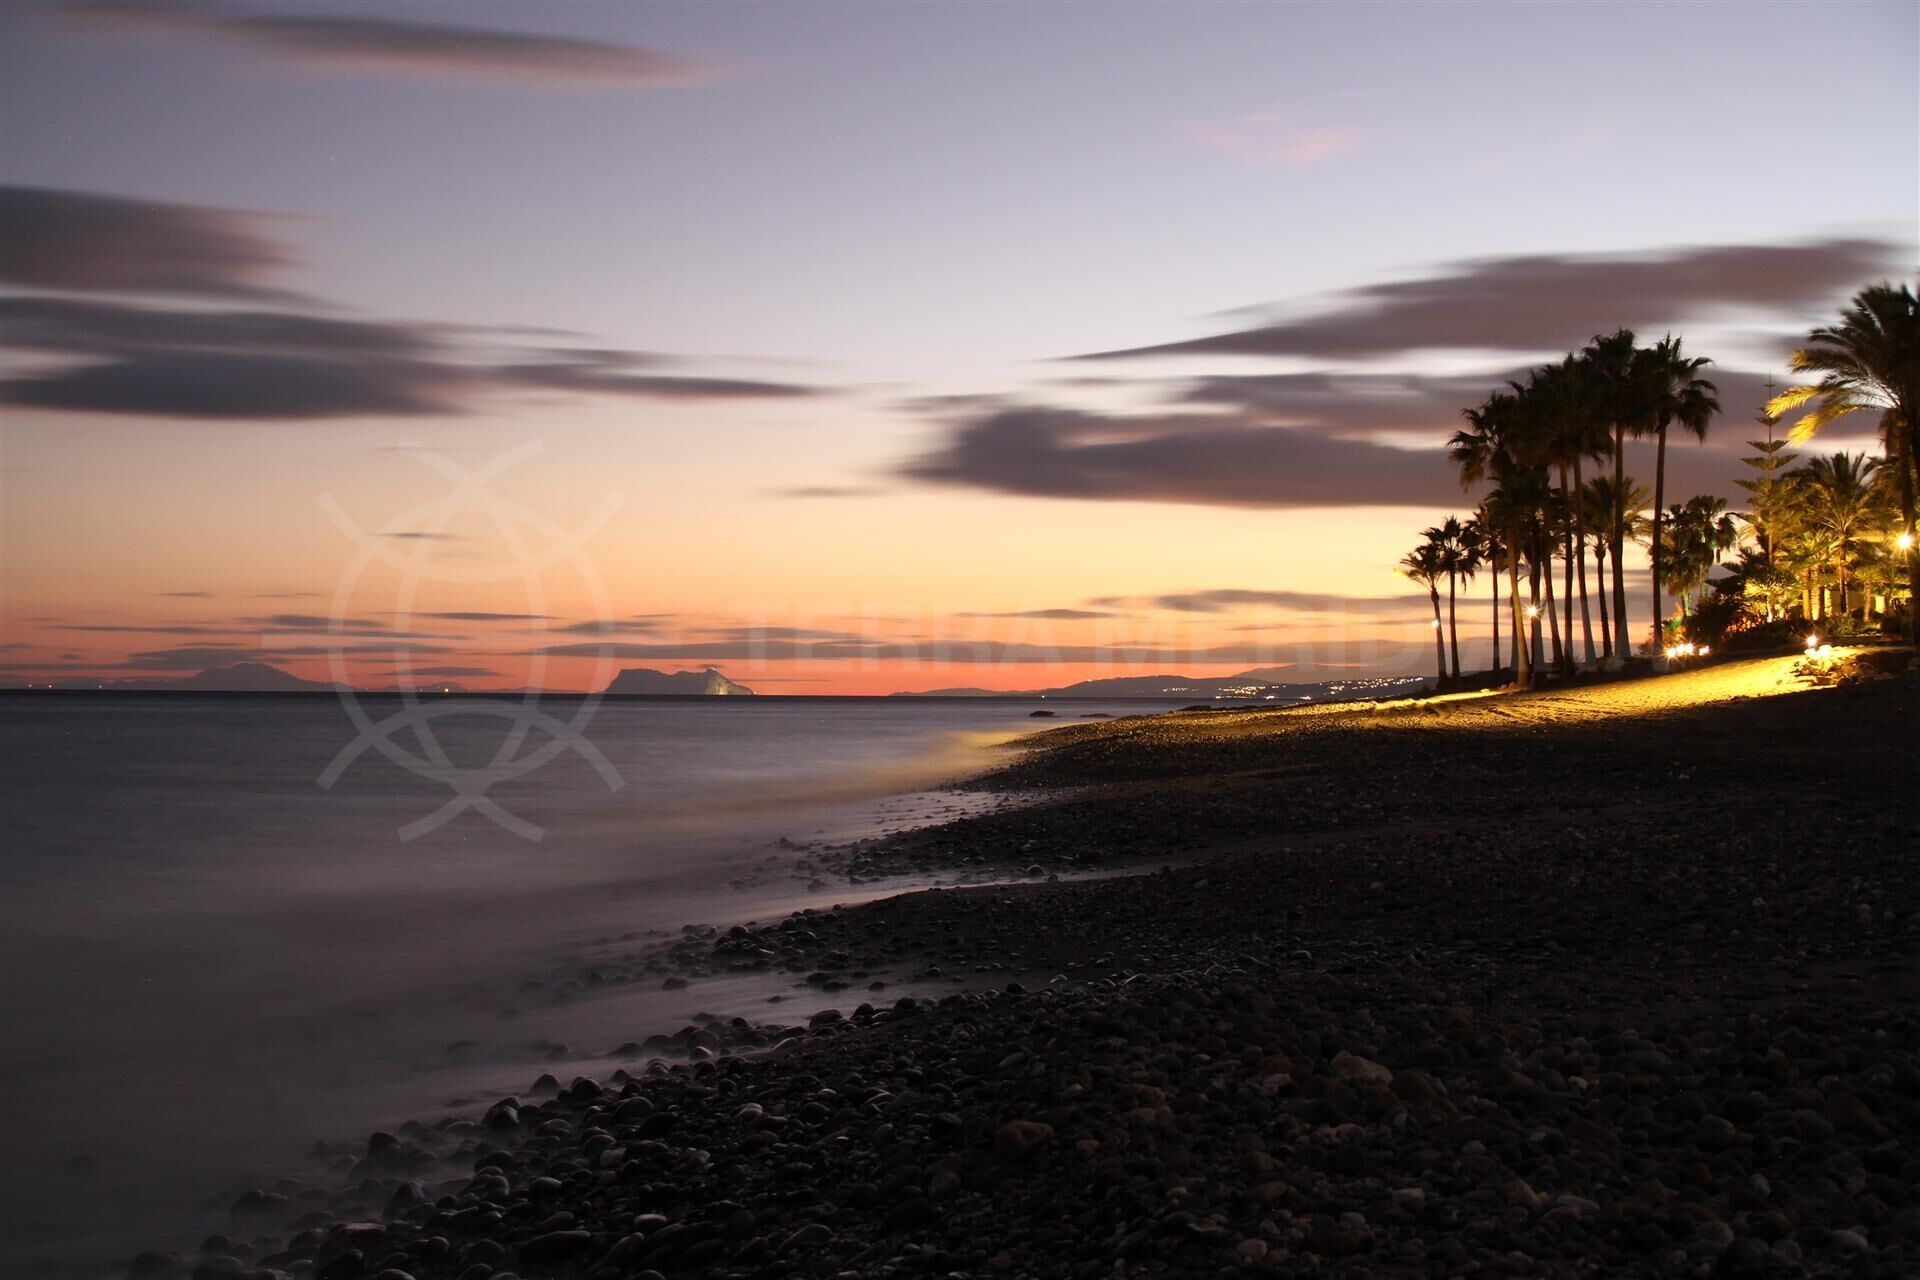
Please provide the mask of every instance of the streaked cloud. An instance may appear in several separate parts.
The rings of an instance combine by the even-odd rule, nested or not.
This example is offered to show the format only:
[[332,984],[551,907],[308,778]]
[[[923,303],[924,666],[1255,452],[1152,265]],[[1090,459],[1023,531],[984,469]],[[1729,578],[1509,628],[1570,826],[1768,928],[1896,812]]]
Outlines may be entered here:
[[85,192],[16,185],[0,185],[0,283],[37,289],[284,299],[292,296],[262,283],[262,278],[292,264],[292,253],[260,229],[267,215]]
[[967,612],[956,615],[961,617],[987,619],[1026,619],[1070,621],[1108,619],[1124,616],[1111,610],[1072,608],[1042,608],[1018,611],[988,612]]
[[1861,282],[1900,269],[1898,245],[1871,239],[1831,239],[1800,244],[1704,246],[1627,254],[1535,255],[1473,260],[1453,264],[1428,277],[1373,285],[1337,294],[1321,312],[1190,340],[1092,353],[1078,359],[1211,355],[1360,359],[1444,349],[1542,352],[1579,347],[1597,333],[1624,327],[1657,331],[1730,308],[1756,308],[1806,314],[1858,288]]
[[1172,502],[1266,508],[1403,505],[1436,506],[1457,499],[1457,488],[1441,451],[1400,449],[1291,427],[1248,425],[1218,415],[1178,414],[1124,416],[1044,407],[1000,410],[953,424],[941,446],[901,465],[900,473],[915,480],[1035,497]]
[[716,69],[699,61],[634,44],[362,15],[242,11],[158,0],[149,3],[99,2],[70,5],[64,13],[82,29],[205,38],[229,43],[284,63],[323,70],[449,76],[489,85],[508,83],[558,88],[635,88],[684,86],[712,78]]
[[1392,612],[1428,600],[1424,593],[1413,592],[1384,596],[1358,596],[1294,591],[1225,588],[1137,597],[1106,597],[1093,600],[1093,604],[1134,608],[1152,608],[1177,612],[1217,614],[1248,607],[1265,607],[1308,612]]
[[[796,398],[825,394],[824,387],[666,371],[678,358],[657,353],[590,347],[531,347],[501,344],[526,335],[500,330],[323,315],[281,308],[220,309],[152,306],[87,298],[15,295],[0,297],[0,346],[56,362],[0,378],[0,404],[51,411],[200,419],[319,420],[366,416],[446,416],[470,412],[492,397],[543,392],[690,402]],[[90,231],[84,218],[76,229],[29,228],[56,267],[14,257],[16,250],[0,239],[0,264],[13,259],[11,281],[51,288],[128,288],[141,281],[220,297],[234,294],[239,282],[207,266],[190,237],[160,235],[126,241]],[[119,267],[116,254],[139,260]],[[183,255],[169,267],[168,252]]]

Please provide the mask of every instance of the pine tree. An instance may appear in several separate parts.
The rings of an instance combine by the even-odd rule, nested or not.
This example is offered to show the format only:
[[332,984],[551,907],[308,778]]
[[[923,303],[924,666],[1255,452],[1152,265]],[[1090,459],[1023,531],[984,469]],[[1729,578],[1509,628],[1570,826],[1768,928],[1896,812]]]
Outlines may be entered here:
[[[1783,452],[1788,442],[1773,435],[1778,418],[1763,406],[1755,420],[1765,428],[1766,439],[1745,442],[1758,454],[1741,459],[1743,463],[1759,472],[1759,476],[1735,480],[1738,485],[1753,495],[1745,521],[1753,530],[1761,545],[1767,570],[1775,570],[1775,546],[1787,519],[1792,499],[1781,473],[1798,458],[1797,454]],[[1766,601],[1766,618],[1771,622],[1776,616],[1774,593],[1769,586]],[[1774,385],[1770,377],[1767,386],[1771,400]]]

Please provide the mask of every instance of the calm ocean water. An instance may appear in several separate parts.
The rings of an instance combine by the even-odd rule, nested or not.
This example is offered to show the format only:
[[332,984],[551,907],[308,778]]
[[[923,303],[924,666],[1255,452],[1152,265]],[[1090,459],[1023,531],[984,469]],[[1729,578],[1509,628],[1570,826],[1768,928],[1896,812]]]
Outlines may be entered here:
[[[407,841],[399,833],[438,814],[456,792],[387,758],[334,698],[0,697],[0,1127],[10,1146],[0,1172],[0,1274],[21,1273],[42,1256],[88,1267],[159,1242],[179,1248],[222,1226],[233,1186],[271,1184],[315,1138],[354,1138],[444,1105],[454,1095],[520,1088],[543,1068],[535,1045],[544,1039],[590,1048],[681,1026],[694,1011],[750,1011],[766,991],[717,983],[508,1013],[521,981],[614,936],[757,918],[853,899],[846,883],[811,893],[784,868],[778,840],[844,839],[941,817],[969,801],[923,789],[994,762],[989,744],[1087,712],[1161,709],[1135,704],[1058,704],[1059,721],[1030,720],[1031,703],[875,700],[618,701],[600,704],[582,736],[623,784],[613,791],[592,759],[531,730],[510,757],[546,748],[552,759],[484,790],[514,821],[542,829],[535,842],[469,810]],[[429,743],[404,726],[385,741],[418,763],[479,770],[495,760],[511,725],[495,709],[435,719]],[[355,742],[365,746],[328,790],[316,781]],[[456,1063],[444,1050],[456,1039],[480,1044]],[[555,699],[544,708],[566,722],[579,704]],[[364,702],[377,723],[402,705]]]

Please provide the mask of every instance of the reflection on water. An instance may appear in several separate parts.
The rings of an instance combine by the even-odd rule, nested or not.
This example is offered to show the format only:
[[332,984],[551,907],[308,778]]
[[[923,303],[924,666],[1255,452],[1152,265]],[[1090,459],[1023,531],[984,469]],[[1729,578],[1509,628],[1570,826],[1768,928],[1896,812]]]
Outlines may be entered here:
[[[447,801],[446,788],[368,755],[325,791],[315,781],[357,730],[332,699],[41,698],[0,698],[0,876],[0,1073],[9,1159],[0,1163],[0,1271],[51,1252],[102,1259],[220,1222],[200,1204],[237,1174],[271,1182],[317,1136],[350,1136],[424,1112],[457,1094],[522,1085],[539,1069],[538,1041],[564,1041],[589,1054],[754,996],[709,984],[566,1007],[518,1008],[518,984],[569,951],[592,942],[784,912],[804,890],[784,870],[778,839],[848,838],[939,816],[952,795],[909,806],[876,798],[985,766],[984,745],[1036,727],[1019,703],[861,701],[611,702],[598,709],[588,735],[624,781],[616,792],[576,753],[493,790],[509,811],[545,830],[534,844],[471,812],[410,843],[395,833]],[[502,726],[495,717],[445,717],[435,731],[454,760],[474,766],[493,758]]]

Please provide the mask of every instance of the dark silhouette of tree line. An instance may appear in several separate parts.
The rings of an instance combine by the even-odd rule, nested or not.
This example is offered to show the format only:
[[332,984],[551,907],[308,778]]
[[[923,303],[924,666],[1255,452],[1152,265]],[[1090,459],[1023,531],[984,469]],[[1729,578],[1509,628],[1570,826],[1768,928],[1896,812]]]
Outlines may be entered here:
[[[1723,498],[1702,494],[1668,505],[1665,494],[1667,441],[1676,430],[1703,442],[1722,407],[1705,358],[1688,354],[1678,336],[1644,345],[1622,328],[1487,395],[1447,444],[1464,490],[1485,486],[1473,515],[1428,528],[1399,569],[1428,589],[1440,683],[1460,680],[1458,590],[1485,569],[1491,578],[1492,671],[1510,669],[1521,686],[1581,669],[1617,669],[1636,656],[1655,660],[1730,632],[1820,624],[1831,633],[1849,634],[1880,625],[1900,622],[1913,634],[1913,600],[1920,597],[1920,548],[1914,538],[1920,403],[1920,315],[1912,288],[1882,283],[1857,293],[1837,324],[1814,329],[1790,361],[1793,372],[1819,376],[1774,396],[1758,415],[1767,435],[1745,461],[1757,474],[1739,482],[1751,497],[1749,512],[1731,512]],[[1784,451],[1842,417],[1864,412],[1878,416],[1881,455],[1837,453],[1792,467],[1798,456]],[[1638,656],[1631,638],[1624,561],[1629,544],[1648,549],[1652,622]],[[1655,443],[1652,495],[1624,471],[1627,440],[1650,439]],[[1807,408],[1785,441],[1772,436],[1781,415]],[[1670,591],[1676,615],[1665,616]]]

